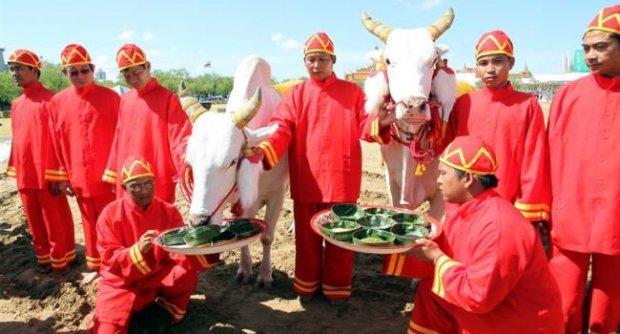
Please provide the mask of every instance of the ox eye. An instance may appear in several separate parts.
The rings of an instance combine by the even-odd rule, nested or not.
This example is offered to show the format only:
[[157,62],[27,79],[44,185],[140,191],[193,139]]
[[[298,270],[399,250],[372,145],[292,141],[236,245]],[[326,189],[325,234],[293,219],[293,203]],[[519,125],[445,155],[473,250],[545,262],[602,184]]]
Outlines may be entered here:
[[389,59],[387,58],[386,57],[385,61],[387,65],[391,65],[391,63]]

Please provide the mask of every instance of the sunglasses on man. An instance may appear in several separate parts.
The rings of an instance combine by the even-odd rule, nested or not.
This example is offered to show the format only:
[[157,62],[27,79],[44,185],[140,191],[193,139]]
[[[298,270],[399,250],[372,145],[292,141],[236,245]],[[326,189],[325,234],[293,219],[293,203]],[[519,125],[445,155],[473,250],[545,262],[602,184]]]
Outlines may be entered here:
[[90,68],[84,68],[79,70],[73,70],[69,71],[70,76],[75,77],[79,74],[85,75],[91,72]]

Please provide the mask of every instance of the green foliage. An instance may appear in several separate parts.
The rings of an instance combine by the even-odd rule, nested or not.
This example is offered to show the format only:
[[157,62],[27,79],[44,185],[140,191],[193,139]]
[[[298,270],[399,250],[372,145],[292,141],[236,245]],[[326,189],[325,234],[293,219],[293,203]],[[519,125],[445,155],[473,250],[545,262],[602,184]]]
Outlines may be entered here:
[[44,61],[42,66],[40,80],[43,85],[52,91],[57,92],[69,86],[70,82],[62,72],[62,66],[59,64],[54,64]]
[[9,72],[0,72],[0,110],[5,110],[10,108],[10,104],[15,98],[21,94],[21,90],[14,82]]

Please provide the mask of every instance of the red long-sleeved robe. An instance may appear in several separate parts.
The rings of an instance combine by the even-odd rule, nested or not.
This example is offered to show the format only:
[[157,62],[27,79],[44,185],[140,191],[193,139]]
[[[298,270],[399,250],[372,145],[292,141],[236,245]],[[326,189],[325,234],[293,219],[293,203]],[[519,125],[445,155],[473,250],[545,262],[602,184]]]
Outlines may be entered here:
[[44,179],[47,152],[52,149],[48,126],[48,115],[45,109],[44,105],[50,101],[54,94],[37,82],[23,91],[23,95],[14,100],[11,107],[12,133],[11,151],[6,174],[15,178],[29,226],[37,259],[40,265],[51,264],[55,270],[62,270],[66,268],[67,264],[75,260],[75,252],[74,231],[72,217],[66,196],[52,196],[48,189]]
[[291,196],[295,202],[296,254],[295,279],[294,288],[299,295],[314,295],[322,286],[323,294],[329,299],[341,299],[350,297],[353,253],[328,244],[323,257],[322,239],[310,229],[310,220],[313,215],[333,203],[344,202],[356,202],[360,194],[362,163],[360,139],[381,142],[389,140],[389,130],[380,131],[378,118],[367,116],[364,110],[364,93],[357,85],[340,79],[333,75],[325,81],[307,80],[293,87],[283,98],[273,114],[271,121],[279,125],[278,130],[260,145],[265,155],[265,165],[271,169],[288,150]]
[[131,155],[141,156],[152,164],[156,173],[156,181],[155,196],[174,204],[176,179],[182,167],[188,138],[191,133],[191,124],[187,116],[182,109],[178,98],[175,94],[158,83],[157,79],[153,78],[142,90],[132,89],[121,97],[117,129],[105,172],[103,176],[104,181],[117,184],[117,198],[122,192],[120,185],[120,172],[125,159]]
[[[560,304],[560,295],[555,281],[549,269],[545,253],[535,230],[506,199],[501,197],[493,190],[488,190],[455,209],[446,220],[442,236],[438,242],[445,255],[439,257],[433,267],[432,278],[423,279],[416,294],[415,305],[409,326],[409,333],[428,333],[428,329],[443,333],[457,329],[463,333],[540,333],[551,334],[564,332]],[[428,264],[422,264],[420,274],[430,273],[422,269]]]
[[495,89],[483,88],[458,98],[450,116],[447,143],[457,136],[474,135],[482,138],[494,149],[498,163],[496,175],[500,181],[497,188],[498,193],[514,203],[515,207],[520,210],[525,217],[532,221],[549,220],[551,198],[549,188],[549,173],[548,150],[545,137],[544,117],[540,106],[535,96],[514,90],[510,82],[506,87]]
[[74,86],[69,87],[55,95],[47,106],[50,118],[51,138],[54,144],[54,152],[48,155],[48,162],[53,165],[59,165],[57,169],[46,168],[45,179],[49,181],[69,181],[74,191],[81,212],[85,241],[87,267],[95,270],[99,268],[100,260],[96,245],[96,230],[95,226],[97,218],[105,206],[114,200],[113,186],[101,180],[101,176],[105,169],[116,128],[120,98],[118,94],[110,89],[93,83],[87,87],[81,88]]
[[139,310],[159,297],[158,304],[169,312],[175,321],[180,321],[185,314],[190,296],[196,285],[196,270],[205,270],[211,267],[203,255],[185,256],[166,252],[155,245],[146,255],[140,252],[138,244],[139,239],[148,229],[162,231],[184,225],[181,215],[174,206],[155,197],[145,212],[135,204],[129,195],[125,194],[123,198],[114,201],[104,209],[97,222],[97,245],[102,258],[100,273],[102,278],[99,284],[95,304],[95,321],[122,327],[126,326],[132,312]]
[[620,139],[620,76],[609,78],[593,74],[570,83],[560,89],[555,95],[550,109],[548,131],[551,173],[552,205],[552,218],[554,225],[552,232],[553,244],[562,251],[553,254],[550,264],[557,278],[563,298],[563,305],[567,323],[567,330],[575,332],[581,329],[582,301],[589,264],[592,256],[592,299],[590,311],[590,330],[602,333],[614,331],[620,319],[620,287],[617,278],[620,273],[620,184],[617,179],[620,174],[620,155],[617,150]]

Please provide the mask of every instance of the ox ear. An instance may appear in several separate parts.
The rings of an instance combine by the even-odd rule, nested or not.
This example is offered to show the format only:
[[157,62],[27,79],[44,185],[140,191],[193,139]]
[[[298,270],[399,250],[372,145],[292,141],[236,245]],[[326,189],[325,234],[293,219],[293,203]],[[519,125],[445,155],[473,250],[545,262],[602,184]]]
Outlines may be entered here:
[[457,91],[457,82],[455,74],[444,70],[439,70],[433,80],[431,89],[432,93],[442,109],[441,115],[444,122],[447,122],[455,102]]
[[256,129],[244,128],[243,130],[248,140],[249,146],[254,146],[269,137],[274,133],[275,133],[278,128],[278,124],[274,123],[272,125]]
[[385,100],[385,97],[389,95],[389,89],[386,75],[386,71],[379,71],[366,78],[364,85],[364,92],[366,96],[365,107],[366,114],[370,114],[375,111],[379,109]]

